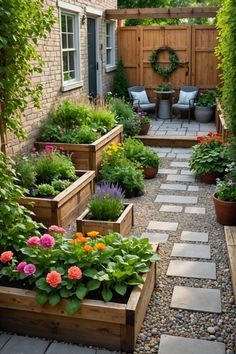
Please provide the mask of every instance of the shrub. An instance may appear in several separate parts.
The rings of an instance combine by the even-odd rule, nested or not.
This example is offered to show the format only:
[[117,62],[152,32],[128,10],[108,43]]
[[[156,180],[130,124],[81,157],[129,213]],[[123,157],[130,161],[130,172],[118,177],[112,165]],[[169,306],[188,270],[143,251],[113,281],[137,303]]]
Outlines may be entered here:
[[39,184],[37,188],[37,195],[40,196],[54,196],[58,194],[58,190],[57,192],[52,185],[48,184]]
[[19,158],[16,160],[15,167],[16,171],[19,181],[20,185],[24,188],[29,189],[35,184],[36,180],[36,174],[35,167],[29,159],[25,158]]
[[92,110],[90,113],[90,117],[92,126],[94,125],[98,132],[105,133],[109,131],[114,127],[115,123],[115,114],[110,111],[103,108],[99,108]]
[[62,142],[76,144],[88,144],[92,143],[96,140],[97,140],[99,136],[96,132],[96,130],[89,126],[83,125],[80,129],[76,130],[71,130],[69,131],[60,138],[61,143]]
[[146,147],[142,142],[136,139],[129,138],[125,140],[124,147],[124,155],[130,160],[134,162],[141,163],[139,164],[143,167],[158,167],[160,164],[160,160],[158,154],[153,151],[151,147]]
[[61,137],[62,133],[60,127],[55,124],[52,119],[47,120],[42,126],[41,133],[41,139],[42,141],[55,142],[60,142]]
[[128,96],[128,82],[126,76],[122,59],[120,58],[118,61],[117,65],[117,69],[115,74],[114,79],[112,91],[113,95],[115,95],[118,97],[122,97],[127,98]]
[[71,185],[72,182],[69,180],[62,180],[58,179],[60,180],[53,180],[51,184],[52,186],[55,190],[60,192],[64,190]]

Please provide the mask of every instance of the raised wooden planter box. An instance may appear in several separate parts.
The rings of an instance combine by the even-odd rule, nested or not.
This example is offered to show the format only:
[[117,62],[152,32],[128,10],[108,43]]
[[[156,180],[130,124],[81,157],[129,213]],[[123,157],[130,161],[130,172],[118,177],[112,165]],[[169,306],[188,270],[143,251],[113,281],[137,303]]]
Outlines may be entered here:
[[47,227],[54,224],[59,226],[64,227],[74,222],[80,213],[83,211],[87,204],[88,198],[92,195],[94,191],[94,187],[95,171],[77,171],[79,178],[67,188],[63,191],[53,198],[24,197],[20,199],[19,203],[34,212],[35,216],[34,219],[39,222],[43,223]]
[[145,281],[144,284],[134,287],[126,304],[110,302],[106,303],[98,300],[83,300],[80,310],[72,316],[67,315],[64,309],[64,300],[58,305],[53,308],[48,305],[40,306],[35,301],[35,295],[33,291],[6,287],[0,287],[0,329],[10,332],[21,334],[73,343],[98,346],[107,348],[111,350],[118,350],[128,352],[132,352],[144,318],[155,284],[156,272],[155,264],[152,264],[150,271],[143,276]]
[[123,125],[118,125],[109,132],[97,140],[93,143],[89,144],[80,144],[60,143],[42,142],[38,142],[34,145],[39,149],[44,149],[46,145],[54,146],[58,148],[63,147],[66,152],[73,155],[71,157],[76,169],[79,170],[92,170],[96,171],[96,175],[97,175],[99,168],[101,164],[101,158],[102,160],[101,153],[112,143],[118,143],[122,142],[123,136]]
[[111,222],[113,221],[106,221],[92,220],[86,219],[86,218],[89,213],[89,209],[86,209],[77,219],[77,231],[79,231],[85,234],[90,231],[98,231],[101,235],[105,235],[108,234],[109,230],[111,230],[119,233],[124,236],[128,235],[131,228],[134,224],[134,219],[133,204],[123,204],[125,205],[125,209],[117,220],[118,221]]

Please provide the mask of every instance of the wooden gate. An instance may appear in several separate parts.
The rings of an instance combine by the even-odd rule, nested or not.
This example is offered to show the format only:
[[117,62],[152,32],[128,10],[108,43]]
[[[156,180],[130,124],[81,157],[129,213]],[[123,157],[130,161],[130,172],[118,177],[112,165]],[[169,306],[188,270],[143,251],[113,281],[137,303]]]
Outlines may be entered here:
[[[174,72],[170,74],[167,80],[172,84],[173,88],[177,89],[183,85],[195,85],[201,88],[215,88],[219,81],[219,76],[217,70],[217,61],[213,51],[216,44],[216,37],[217,33],[214,26],[199,26],[148,26],[118,27],[118,55],[123,59],[128,80],[129,86],[142,85],[147,89],[150,97],[154,96],[153,90],[156,86],[166,80],[162,77],[154,72],[149,62],[150,55],[153,50],[166,45],[174,49],[183,65],[177,68]],[[158,62],[164,66],[169,66],[169,56],[167,51],[159,54]]]

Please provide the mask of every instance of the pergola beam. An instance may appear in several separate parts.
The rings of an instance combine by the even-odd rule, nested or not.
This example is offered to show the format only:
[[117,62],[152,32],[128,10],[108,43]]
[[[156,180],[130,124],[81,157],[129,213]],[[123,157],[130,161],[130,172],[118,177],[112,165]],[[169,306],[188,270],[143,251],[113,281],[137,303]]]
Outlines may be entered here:
[[114,9],[106,10],[105,13],[106,19],[115,19],[119,20],[124,19],[135,19],[158,18],[188,18],[205,17],[203,18],[215,17],[219,7],[184,7],[176,8],[144,8]]

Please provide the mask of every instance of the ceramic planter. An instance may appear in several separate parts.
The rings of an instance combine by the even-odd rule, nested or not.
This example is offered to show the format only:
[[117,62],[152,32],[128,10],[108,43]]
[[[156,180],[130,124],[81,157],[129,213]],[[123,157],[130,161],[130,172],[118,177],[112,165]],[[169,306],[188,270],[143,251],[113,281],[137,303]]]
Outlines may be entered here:
[[145,123],[147,124],[143,124],[142,123],[141,128],[139,135],[147,135],[148,132],[150,127],[150,123]]
[[206,107],[196,106],[194,110],[194,113],[196,121],[202,123],[207,123],[213,120],[214,112],[214,107]]
[[213,199],[215,207],[216,218],[217,222],[223,225],[234,226],[236,226],[236,202],[226,201],[224,201],[217,199],[216,194],[216,192],[213,196]]
[[65,227],[70,224],[73,223],[78,216],[84,209],[90,196],[94,193],[94,187],[95,171],[77,171],[78,179],[74,182],[67,188],[56,196],[52,198],[26,197],[21,198],[19,202],[20,204],[25,206],[28,209],[34,212],[35,216],[34,219],[48,227],[51,225],[57,225],[61,227]]
[[199,175],[200,180],[202,181],[200,182],[203,182],[207,184],[214,184],[216,183],[216,179],[222,179],[224,175],[223,173],[217,172],[210,172],[212,173],[208,173],[201,175]]
[[93,143],[89,144],[78,144],[62,143],[42,142],[38,142],[35,144],[38,149],[42,150],[47,145],[53,146],[57,148],[63,147],[65,152],[71,154],[71,158],[74,165],[77,170],[92,170],[96,171],[96,175],[97,175],[101,162],[102,158],[101,153],[112,143],[118,143],[122,142],[123,136],[123,125],[118,125],[109,132],[97,140]]
[[134,217],[133,204],[124,204],[125,208],[119,218],[115,221],[106,221],[92,220],[88,219],[89,209],[87,209],[81,214],[77,220],[77,230],[85,234],[90,231],[98,231],[102,235],[106,235],[111,230],[119,233],[123,236],[127,236],[130,232],[131,228],[134,224]]
[[154,168],[155,167],[144,167],[143,171],[144,173],[144,175],[146,179],[150,179],[155,177],[158,171],[158,167]]

